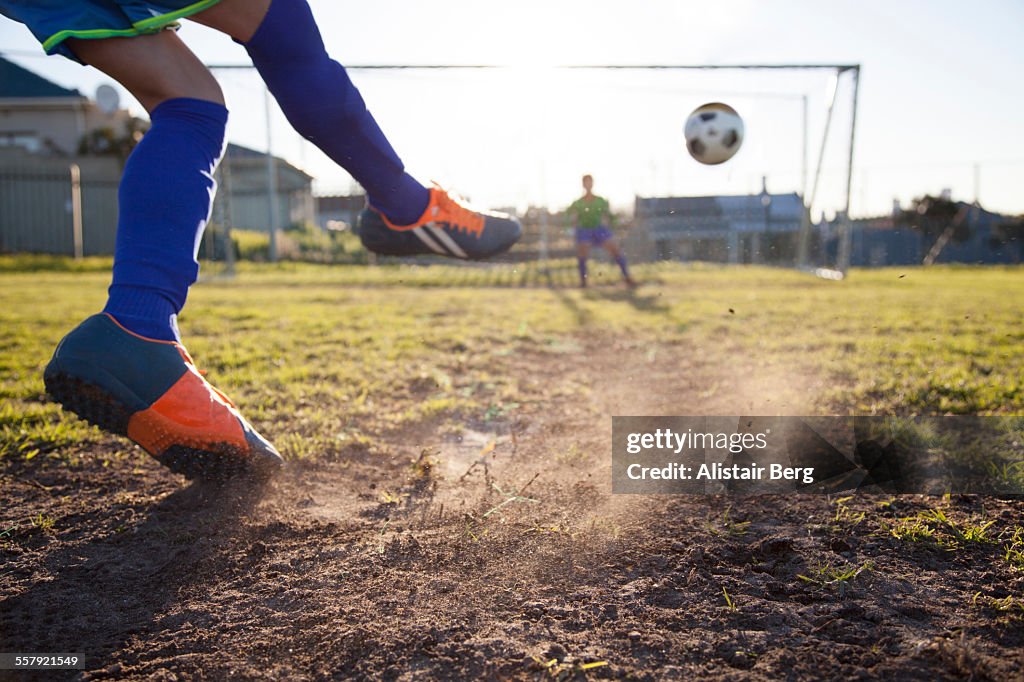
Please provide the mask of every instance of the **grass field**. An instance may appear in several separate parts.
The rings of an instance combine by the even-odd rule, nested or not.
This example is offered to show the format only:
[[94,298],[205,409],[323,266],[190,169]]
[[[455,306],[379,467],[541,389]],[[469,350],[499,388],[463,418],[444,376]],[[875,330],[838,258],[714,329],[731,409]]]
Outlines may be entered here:
[[[572,354],[579,337],[649,346],[650,363],[657,367],[657,352],[695,353],[722,372],[766,368],[813,382],[814,396],[803,404],[814,414],[1024,414],[1024,332],[1020,269],[946,268],[857,272],[848,283],[835,284],[772,268],[653,267],[639,274],[652,283],[635,294],[611,287],[585,291],[536,286],[545,281],[533,268],[336,268],[303,266],[247,267],[236,280],[211,282],[197,287],[180,322],[186,342],[203,367],[279,440],[291,456],[331,450],[339,430],[362,438],[361,427],[397,426],[435,416],[458,420],[514,411],[519,403],[545,400],[543,393],[522,392],[512,376],[494,371],[496,360],[527,349]],[[85,428],[42,401],[41,369],[69,324],[102,307],[107,272],[86,273],[10,273],[3,275],[0,312],[2,456],[28,451],[60,452],[91,437]],[[572,283],[570,264],[560,264],[553,275],[563,286]],[[613,283],[615,274],[605,268],[596,277]]]
[[[258,675],[274,659],[280,676],[312,677],[321,666],[355,675],[396,679],[424,674],[542,678],[727,676],[740,670],[770,678],[790,669],[799,677],[847,675],[859,669],[906,678],[998,677],[1017,667],[1024,636],[1024,506],[1015,501],[921,497],[737,501],[657,498],[624,501],[607,493],[611,414],[1024,415],[1024,272],[1019,268],[938,267],[857,271],[841,284],[769,267],[639,266],[640,290],[621,289],[612,268],[597,265],[590,290],[574,289],[574,263],[557,262],[549,274],[530,266],[409,267],[244,266],[234,279],[211,279],[194,288],[179,327],[197,363],[291,462],[288,474],[252,506],[206,507],[211,491],[183,485],[125,442],[91,428],[44,400],[41,371],[60,336],[104,302],[108,263],[0,258],[0,458],[3,625],[76,651],[69,638],[82,637],[100,665],[145,677],[164,664],[186,676],[199,670]],[[56,627],[32,608],[89,608],[84,598],[109,589],[132,604],[121,622],[99,613]],[[126,567],[128,587],[96,565]],[[162,558],[135,570],[131,555],[153,553]],[[283,637],[306,653],[287,655],[275,643]],[[243,631],[246,652],[223,639]],[[188,660],[173,642],[202,652]]]

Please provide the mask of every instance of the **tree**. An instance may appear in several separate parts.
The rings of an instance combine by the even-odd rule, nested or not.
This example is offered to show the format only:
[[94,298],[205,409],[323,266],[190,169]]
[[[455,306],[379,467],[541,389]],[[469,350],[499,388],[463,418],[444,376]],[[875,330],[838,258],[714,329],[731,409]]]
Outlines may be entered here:
[[1024,260],[1024,214],[998,224],[993,231],[993,235],[989,242],[992,248],[1006,247],[1009,252],[1013,255],[1014,261],[1018,263]]
[[95,129],[84,135],[80,141],[78,151],[79,155],[108,156],[114,156],[124,163],[149,126],[147,122],[133,117],[128,121],[122,134],[117,134],[112,128],[108,127]]
[[951,229],[950,239],[958,243],[967,242],[971,233],[968,217],[969,207],[943,197],[925,196],[913,200],[911,209],[902,211],[896,218],[896,224],[918,230],[928,240],[933,242],[941,237],[946,231]]

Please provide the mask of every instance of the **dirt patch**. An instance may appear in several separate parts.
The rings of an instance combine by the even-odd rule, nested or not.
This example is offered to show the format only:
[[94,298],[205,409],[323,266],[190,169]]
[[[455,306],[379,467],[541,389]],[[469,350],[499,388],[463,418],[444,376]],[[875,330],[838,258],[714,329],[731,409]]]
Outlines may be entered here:
[[551,401],[487,423],[422,424],[399,433],[381,434],[373,448],[293,463],[285,474],[261,489],[188,485],[138,454],[111,460],[102,456],[125,445],[112,439],[71,467],[40,458],[4,469],[0,513],[0,651],[82,651],[89,664],[81,679],[369,678],[394,679],[648,679],[1021,679],[1024,621],[1015,608],[1024,593],[1024,573],[1002,558],[1003,545],[996,541],[957,546],[911,541],[881,531],[887,521],[941,506],[949,517],[991,519],[990,538],[1002,537],[1024,521],[1024,503],[983,498],[861,497],[841,502],[823,497],[722,497],[611,496],[609,449],[612,414],[815,413],[816,380],[748,360],[717,368],[699,348],[622,342],[600,345],[578,338],[581,354],[538,349],[510,358],[508,370],[524,385],[540,385]]

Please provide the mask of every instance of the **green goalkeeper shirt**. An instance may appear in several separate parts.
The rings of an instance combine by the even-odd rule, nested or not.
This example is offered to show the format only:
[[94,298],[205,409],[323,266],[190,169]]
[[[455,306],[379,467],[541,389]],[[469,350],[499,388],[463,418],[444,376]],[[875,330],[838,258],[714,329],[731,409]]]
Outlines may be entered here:
[[589,201],[582,197],[574,201],[567,210],[567,214],[577,227],[588,229],[593,229],[602,226],[605,214],[609,216],[609,223],[611,219],[610,205],[606,199],[596,195]]

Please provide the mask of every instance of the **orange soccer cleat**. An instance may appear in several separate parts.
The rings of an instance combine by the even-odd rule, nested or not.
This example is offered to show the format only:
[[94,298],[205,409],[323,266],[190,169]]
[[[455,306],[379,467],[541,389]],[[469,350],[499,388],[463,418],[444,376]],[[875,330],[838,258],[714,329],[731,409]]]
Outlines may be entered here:
[[359,215],[357,228],[361,241],[368,250],[382,255],[407,256],[430,254],[460,259],[474,260],[483,259],[505,252],[517,242],[522,234],[522,226],[517,219],[504,213],[476,210],[449,194],[446,190],[436,186],[430,189],[430,201],[420,219],[409,225],[395,225],[382,214],[370,206]]
[[127,436],[168,468],[189,478],[221,480],[246,472],[265,476],[284,464],[279,452],[242,417],[233,402],[206,381],[181,343],[144,338],[126,329],[107,313],[90,316],[61,341],[43,375],[48,394],[67,409],[106,431]]

